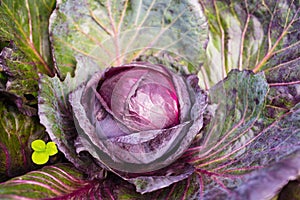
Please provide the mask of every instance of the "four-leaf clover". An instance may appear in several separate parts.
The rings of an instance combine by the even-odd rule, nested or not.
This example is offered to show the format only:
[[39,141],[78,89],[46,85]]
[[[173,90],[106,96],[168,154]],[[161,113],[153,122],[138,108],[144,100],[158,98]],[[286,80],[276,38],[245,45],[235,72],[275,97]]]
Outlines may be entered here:
[[47,144],[42,140],[34,140],[31,144],[31,146],[34,151],[32,155],[32,161],[36,164],[41,165],[45,164],[49,160],[49,156],[52,156],[59,152],[58,151],[55,143],[53,142],[48,142]]

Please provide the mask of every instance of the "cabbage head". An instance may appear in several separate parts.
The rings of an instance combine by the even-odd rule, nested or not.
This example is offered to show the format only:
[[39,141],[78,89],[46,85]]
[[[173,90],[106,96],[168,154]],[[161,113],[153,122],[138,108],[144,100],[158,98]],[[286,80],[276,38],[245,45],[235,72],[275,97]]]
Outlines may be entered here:
[[143,173],[156,171],[169,165],[178,159],[190,145],[193,140],[203,126],[203,113],[207,104],[205,92],[198,85],[198,79],[196,75],[181,75],[166,67],[144,62],[137,62],[116,67],[112,67],[94,74],[87,83],[83,84],[71,93],[69,97],[73,112],[78,136],[76,140],[79,152],[86,151],[90,153],[102,167],[109,170],[116,171],[134,173]]

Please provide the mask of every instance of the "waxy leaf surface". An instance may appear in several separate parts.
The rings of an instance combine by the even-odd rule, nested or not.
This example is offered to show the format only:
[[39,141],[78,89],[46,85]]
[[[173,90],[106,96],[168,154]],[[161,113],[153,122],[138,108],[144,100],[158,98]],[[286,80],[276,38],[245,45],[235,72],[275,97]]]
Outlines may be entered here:
[[0,184],[0,199],[10,199],[14,200],[21,199],[80,199],[89,199],[111,200],[122,199],[138,200],[159,199],[198,199],[199,182],[196,176],[192,176],[185,180],[179,183],[177,183],[166,189],[160,190],[156,192],[142,195],[134,191],[134,186],[110,173],[110,179],[96,180],[87,180],[82,172],[78,171],[73,165],[63,163],[45,167],[39,170],[33,171],[19,177],[14,178],[4,183]]
[[[52,141],[56,143],[59,149],[66,157],[70,161],[77,167],[90,174],[97,176],[96,174],[101,172],[95,172],[91,169],[99,170],[91,162],[89,158],[84,155],[78,156],[75,147],[75,138],[77,137],[77,133],[71,108],[68,99],[69,93],[74,90],[82,83],[89,79],[92,74],[96,72],[99,68],[94,62],[84,57],[77,57],[77,69],[73,78],[68,74],[63,82],[56,76],[52,78],[47,76],[41,76],[39,85],[40,89],[39,100],[39,115],[41,124],[43,124]],[[85,65],[90,65],[87,71]]]
[[14,108],[10,106],[5,106],[1,101],[0,106],[0,115],[3,116],[0,120],[0,182],[13,177],[19,175],[36,168],[37,167],[31,160],[31,156],[32,150],[30,145],[33,140],[40,139],[47,139],[47,136],[43,127],[39,124],[38,119],[29,117],[20,113]]
[[234,0],[227,3],[227,2],[216,0],[211,1],[207,0],[200,0],[204,8],[204,13],[208,20],[209,28],[209,42],[206,49],[207,57],[203,68],[199,74],[201,78],[201,85],[209,88],[226,77],[227,73],[234,69],[251,69],[256,72],[267,69],[284,65],[299,65],[300,50],[300,43],[299,39],[300,31],[299,27],[300,25],[300,8],[299,1],[292,0],[266,1],[250,1],[252,0],[238,1]]
[[73,71],[76,62],[74,56],[78,54],[84,54],[94,60],[102,69],[111,66],[118,66],[136,60],[145,55],[153,55],[178,62],[182,62],[190,65],[193,69],[198,68],[201,62],[207,37],[207,24],[200,5],[197,1],[185,0],[181,1],[157,0],[146,0],[142,1],[136,0],[131,1],[125,0],[103,0],[99,1],[87,0],[73,1],[68,0],[58,3],[58,7],[51,17],[51,36],[53,43],[54,53],[56,64],[60,71],[62,78],[69,72]]
[[0,6],[0,29],[1,33],[0,38],[1,41],[8,41],[13,40],[17,46],[27,57],[31,59],[32,64],[41,72],[45,73],[49,75],[54,75],[54,71],[52,67],[53,63],[50,51],[50,47],[48,30],[49,20],[50,15],[52,12],[55,4],[55,0],[48,0],[40,1],[30,0],[18,1],[2,0]]
[[[265,111],[265,100],[269,88],[263,73],[254,74],[249,71],[232,71],[225,80],[219,83],[210,90],[211,104],[209,109],[211,113],[211,120],[202,133],[204,139],[199,141],[195,147],[191,147],[186,154],[187,157],[193,155],[189,162],[195,165],[197,173],[202,181],[202,192],[201,196],[205,199],[225,199],[230,198],[236,193],[232,189],[238,187],[242,184],[246,184],[245,177],[251,176],[250,172],[262,168],[267,168],[272,165],[281,160],[300,148],[299,109],[299,103],[283,114],[275,118],[270,118]],[[273,184],[278,189],[282,188],[292,177],[287,176],[282,176],[280,181]],[[275,190],[263,189],[257,193],[266,194],[272,197],[276,195]],[[250,188],[246,188],[249,193],[256,193]],[[297,169],[298,165],[294,166],[291,162],[291,166]]]
[[38,72],[35,65],[31,61],[25,54],[18,49],[12,41],[9,45],[3,48],[0,54],[0,70],[2,79],[1,81],[2,87],[0,87],[1,100],[6,101],[10,103],[14,103],[23,114],[30,116],[37,115],[37,109],[33,106],[37,104],[38,82]]

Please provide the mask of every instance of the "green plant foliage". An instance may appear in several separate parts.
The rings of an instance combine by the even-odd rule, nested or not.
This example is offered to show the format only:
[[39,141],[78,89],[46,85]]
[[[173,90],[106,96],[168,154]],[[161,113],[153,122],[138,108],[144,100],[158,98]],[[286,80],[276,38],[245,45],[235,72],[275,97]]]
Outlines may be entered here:
[[119,66],[137,59],[141,56],[154,54],[158,57],[166,56],[166,59],[171,59],[177,62],[190,63],[193,67],[194,71],[198,68],[203,59],[204,51],[208,33],[206,21],[199,3],[189,0],[177,1],[161,0],[157,1],[147,0],[142,1],[114,0],[95,1],[91,0],[83,1],[84,0],[76,1],[69,0],[61,3],[56,11],[52,14],[50,26],[51,36],[53,43],[55,60],[60,72],[61,76],[65,76],[67,72],[72,72],[76,64],[75,55],[82,54],[89,57],[95,61],[102,69],[111,66]]
[[18,108],[22,113],[30,116],[37,115],[37,111],[33,106],[37,104],[38,86],[38,72],[35,65],[31,61],[24,53],[19,50],[13,42],[10,42],[10,44],[2,49],[0,56],[0,71],[2,78],[2,87],[0,87],[0,94],[2,94],[2,100],[13,102]]
[[0,115],[2,116],[0,119],[0,181],[3,181],[9,178],[11,178],[36,168],[36,167],[30,158],[32,151],[30,147],[31,142],[39,138],[47,139],[47,136],[43,127],[39,124],[38,119],[29,117],[20,113],[14,108],[10,106],[8,107],[1,102],[0,105]]
[[55,143],[53,142],[48,142],[46,145],[45,142],[42,140],[34,140],[31,144],[31,146],[34,151],[32,154],[32,160],[35,164],[42,165],[48,162],[49,158],[49,156],[52,156],[58,153],[58,151]]
[[[74,138],[76,138],[77,134],[72,113],[69,102],[68,94],[85,81],[100,68],[99,66],[89,59],[85,57],[77,57],[77,67],[73,78],[68,74],[63,83],[57,76],[50,78],[52,77],[45,76],[41,77],[39,85],[40,89],[39,100],[39,115],[41,123],[46,127],[46,130],[52,141],[56,143],[60,150],[66,157],[70,161],[77,167],[92,176],[96,176],[96,174],[102,174],[92,162],[89,158],[84,155],[78,156],[76,151]],[[90,68],[84,68],[87,64]]]
[[54,75],[54,71],[52,67],[53,64],[50,51],[50,47],[48,30],[49,18],[53,10],[55,4],[55,0],[50,0],[40,1],[30,0],[18,1],[2,0],[0,7],[0,29],[1,31],[0,40],[8,41],[13,40],[21,51],[29,58],[31,59],[33,65],[42,72],[50,75]]
[[[299,195],[300,139],[300,5],[298,0],[240,1],[202,0],[198,1],[186,0],[181,1],[161,0],[75,0],[46,0],[42,1],[28,0],[1,0],[0,5],[0,116],[0,199],[70,199],[139,200],[158,199],[173,200],[177,199],[188,200],[198,199],[217,200],[297,199]],[[107,172],[80,146],[68,97],[95,73],[108,67],[119,65],[133,61],[145,61],[166,64],[186,73],[198,73],[199,83],[209,93],[209,104],[204,117],[204,127],[194,140],[192,145],[181,158],[174,162],[169,170],[162,169],[162,176],[154,176],[150,172],[142,177],[129,178],[122,174]],[[56,157],[58,149],[70,163],[51,164],[50,160]],[[190,165],[190,170],[182,173],[180,165]],[[41,169],[35,163],[42,164],[48,162],[48,166]],[[174,176],[180,176],[182,181],[173,181]],[[37,102],[39,119],[30,116],[37,115],[36,106]],[[160,189],[156,186],[158,182],[166,188]]]
[[300,24],[299,17],[300,13],[299,2],[293,0],[265,1],[261,0],[257,1],[247,0],[243,1],[231,0],[233,1],[205,0],[201,0],[208,22],[210,31],[209,40],[206,51],[207,57],[203,68],[199,74],[201,78],[200,84],[204,87],[209,88],[227,76],[227,73],[234,69],[252,69],[256,72],[275,67],[285,65],[299,65],[300,47],[299,37],[300,33],[299,28]]

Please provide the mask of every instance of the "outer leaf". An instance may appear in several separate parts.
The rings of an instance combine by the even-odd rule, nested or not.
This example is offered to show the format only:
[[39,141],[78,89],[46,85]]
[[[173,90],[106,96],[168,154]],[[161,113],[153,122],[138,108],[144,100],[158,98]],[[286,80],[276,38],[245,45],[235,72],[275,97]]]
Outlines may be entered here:
[[209,23],[210,33],[210,39],[207,50],[207,60],[204,67],[199,75],[204,82],[200,83],[208,88],[224,78],[229,71],[234,68],[243,69],[252,69],[256,72],[269,68],[286,64],[290,64],[299,63],[299,47],[300,49],[299,36],[300,33],[299,28],[300,7],[298,1],[291,0],[269,1],[251,1],[253,0],[238,1],[234,0],[229,3],[223,1],[213,0],[215,1],[202,0]]
[[[296,104],[292,109],[277,118],[273,119],[263,115],[264,102],[268,89],[267,85],[262,74],[252,74],[246,71],[240,72],[235,71],[229,74],[228,78],[210,90],[212,104],[211,108],[215,107],[212,119],[204,131],[204,140],[195,147],[190,149],[185,156],[190,156],[193,152],[197,152],[196,157],[189,161],[194,163],[197,168],[197,172],[203,183],[204,189],[202,195],[204,199],[225,199],[231,197],[234,193],[231,188],[238,187],[242,182],[247,186],[247,181],[244,182],[243,175],[258,168],[262,168],[281,160],[294,151],[300,148],[300,120],[299,116],[300,112],[300,103]],[[274,187],[278,189],[288,182],[289,176],[282,175],[271,189],[260,187],[260,191],[256,192],[254,191],[253,195],[258,194],[266,194],[275,196]],[[253,194],[250,186],[247,190]],[[291,162],[291,167],[298,167]],[[248,196],[241,195],[243,200]]]
[[297,104],[300,100],[300,58],[299,61],[292,64],[284,64],[277,67],[274,67],[266,71],[266,77],[270,87],[270,91],[267,98],[266,115],[270,118],[276,118],[283,114],[287,112]]
[[0,54],[0,70],[3,77],[3,86],[0,90],[0,93],[3,95],[4,99],[14,103],[19,109],[23,113],[27,115],[32,116],[37,114],[37,110],[31,105],[37,105],[38,76],[38,73],[35,66],[28,57],[26,57],[12,42],[8,47],[3,48]]
[[207,30],[205,20],[200,5],[195,1],[185,0],[181,1],[159,0],[152,1],[148,0],[144,1],[132,0],[134,1],[122,0],[103,0],[99,1],[89,0],[84,0],[76,1],[66,0],[59,4],[57,10],[51,17],[51,32],[53,43],[56,64],[59,68],[62,75],[65,76],[66,72],[72,71],[75,65],[74,55],[79,53],[88,56],[93,59],[103,68],[113,65],[118,66],[122,64],[131,62],[143,55],[153,54],[157,56],[165,55],[178,62],[183,62],[197,68],[201,62],[201,58],[204,53],[204,47],[206,42]]
[[142,195],[134,191],[134,187],[130,184],[111,174],[110,179],[89,181],[84,178],[84,174],[68,164],[58,164],[51,166],[47,166],[38,171],[34,171],[19,177],[14,178],[4,183],[0,184],[0,198],[3,199],[77,199],[98,199],[109,200],[118,199],[123,200],[127,199],[134,200],[163,199],[180,199],[185,200],[196,199],[199,185],[198,180],[196,176],[192,176],[186,180],[176,184],[169,188],[152,193]]
[[[99,68],[96,64],[85,57],[78,57],[77,60],[78,61],[77,70],[73,79],[69,73],[63,83],[57,76],[52,78],[45,76],[41,77],[39,87],[40,87],[39,102],[39,115],[41,123],[46,127],[46,130],[50,137],[57,145],[60,151],[63,152],[67,159],[80,169],[85,170],[89,174],[95,175],[99,174],[98,167],[94,168],[95,166],[91,163],[91,159],[84,155],[78,156],[75,149],[74,139],[76,138],[77,134],[75,127],[73,116],[68,100],[68,94],[89,78],[89,76],[99,69]],[[88,70],[84,67],[87,65],[89,66]]]
[[193,163],[197,169],[197,172],[201,180],[203,189],[201,194],[204,199],[224,199],[227,195],[226,191],[230,193],[230,187],[238,186],[240,179],[234,175],[240,173],[244,173],[249,170],[257,167],[256,165],[252,168],[251,162],[240,162],[240,159],[247,160],[244,153],[256,150],[248,147],[261,133],[256,131],[261,130],[255,123],[259,120],[264,104],[264,100],[268,90],[268,86],[262,73],[254,75],[251,71],[244,71],[240,72],[236,70],[231,72],[225,80],[219,83],[210,90],[210,107],[213,116],[210,122],[206,127],[202,134],[204,139],[199,141],[195,147],[186,152],[186,156],[194,155],[189,162]]
[[4,183],[0,184],[0,199],[40,199],[56,197],[67,195],[73,193],[74,191],[78,193],[74,194],[75,197],[76,194],[80,194],[87,191],[86,187],[91,187],[91,183],[87,182],[83,179],[84,175],[69,164],[57,164],[59,165],[47,166],[37,171],[33,171],[29,173],[19,177],[14,178]]
[[[275,196],[278,192],[284,185],[288,183],[289,180],[295,180],[299,176],[300,164],[300,151],[297,151],[292,155],[288,158],[273,165],[272,165],[265,169],[254,172],[247,176],[246,176],[244,184],[242,185],[236,190],[237,194],[232,199],[254,200],[261,199],[270,199]],[[298,199],[299,195],[299,182],[297,187],[294,184],[294,189],[289,193],[284,192],[279,195],[279,199]],[[292,195],[296,195],[293,198]],[[297,191],[298,193],[298,198],[297,195]]]
[[0,120],[0,182],[7,179],[24,173],[32,169],[37,168],[31,160],[31,156],[32,150],[30,146],[32,141],[38,139],[47,139],[43,127],[39,124],[37,119],[33,118],[23,115],[11,107],[7,108],[0,102],[0,115],[3,116]]
[[46,73],[53,76],[52,61],[50,54],[49,42],[48,33],[48,20],[51,13],[55,4],[55,0],[50,0],[40,1],[30,0],[18,1],[2,0],[0,7],[0,19],[1,17],[0,26],[1,34],[0,38],[1,40],[5,39],[7,41],[13,40],[20,49],[24,52],[26,56],[32,60],[34,65],[42,72]]

